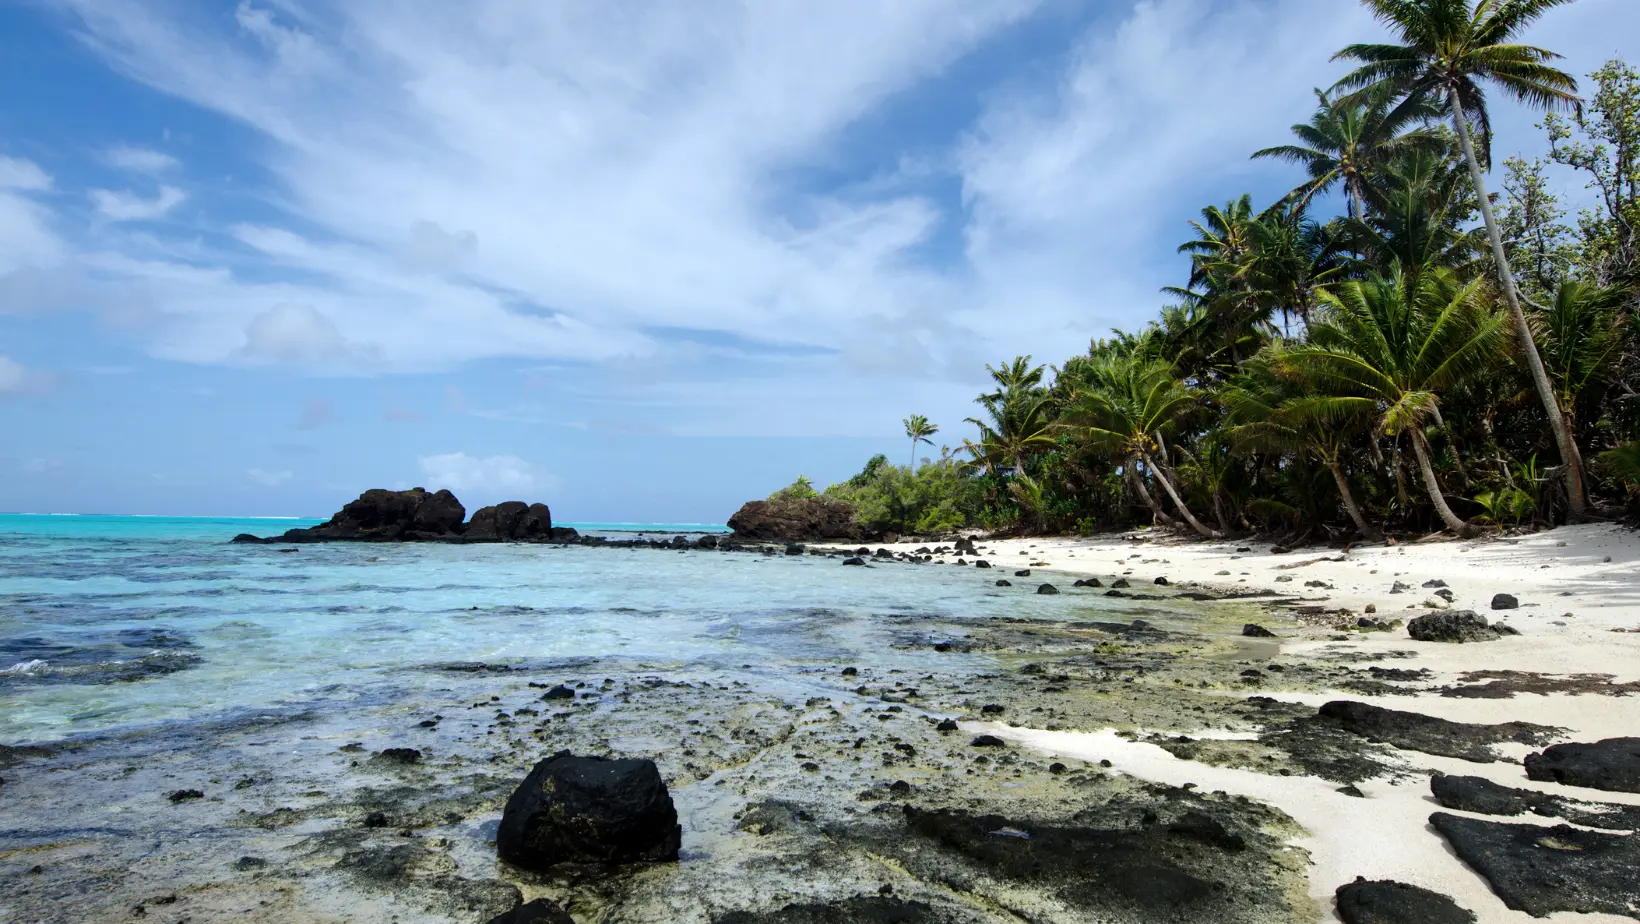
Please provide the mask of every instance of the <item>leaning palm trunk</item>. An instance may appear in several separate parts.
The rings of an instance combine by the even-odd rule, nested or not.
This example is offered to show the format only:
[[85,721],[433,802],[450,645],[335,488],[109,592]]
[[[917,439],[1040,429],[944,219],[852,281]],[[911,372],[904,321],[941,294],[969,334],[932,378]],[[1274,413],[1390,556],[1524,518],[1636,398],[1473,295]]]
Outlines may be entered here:
[[1571,427],[1562,413],[1551,383],[1536,347],[1529,324],[1523,312],[1497,224],[1491,207],[1462,104],[1454,90],[1449,94],[1455,125],[1467,163],[1490,241],[1507,307],[1520,339],[1520,346],[1535,386],[1546,412],[1566,469],[1569,511],[1573,519],[1582,519],[1586,509],[1586,497],[1581,459]]
[[1448,529],[1463,538],[1471,538],[1478,533],[1475,527],[1457,516],[1447,503],[1430,461],[1428,447],[1421,432],[1414,428],[1409,434],[1427,490],[1438,513]]
[[1171,516],[1164,512],[1144,484],[1144,478],[1136,470],[1137,457],[1130,459],[1127,468],[1127,476],[1141,499],[1152,512],[1154,521],[1170,527],[1176,525],[1176,521]]
[[1336,458],[1327,460],[1327,466],[1333,475],[1345,508],[1361,534],[1366,538],[1373,541],[1379,541],[1383,539],[1382,533],[1368,522],[1353,496],[1348,480]]
[[1148,452],[1143,455],[1144,460],[1154,473],[1158,482],[1168,494],[1184,519],[1192,528],[1205,538],[1216,539],[1222,538],[1222,533],[1216,530],[1211,529],[1203,524],[1192,514],[1171,482],[1151,458]]

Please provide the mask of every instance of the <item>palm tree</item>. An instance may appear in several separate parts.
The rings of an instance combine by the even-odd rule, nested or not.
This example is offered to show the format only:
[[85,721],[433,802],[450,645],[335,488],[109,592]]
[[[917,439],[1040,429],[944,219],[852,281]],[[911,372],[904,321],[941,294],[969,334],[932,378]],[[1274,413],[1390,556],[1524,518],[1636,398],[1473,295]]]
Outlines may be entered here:
[[938,425],[932,425],[925,416],[914,414],[903,420],[906,435],[911,441],[912,450],[911,469],[915,470],[915,458],[916,448],[919,443],[934,444],[930,437],[938,432]]
[[1322,294],[1324,318],[1311,329],[1308,343],[1287,348],[1277,368],[1298,378],[1313,394],[1328,398],[1297,416],[1339,421],[1355,414],[1371,415],[1380,434],[1408,434],[1432,503],[1446,526],[1462,537],[1475,535],[1475,527],[1459,518],[1448,506],[1434,472],[1425,427],[1439,422],[1439,393],[1473,375],[1493,359],[1502,342],[1502,317],[1486,309],[1480,279],[1460,287],[1449,270],[1428,269],[1413,281],[1396,263],[1389,274],[1347,283]]
[[1622,287],[1604,287],[1574,280],[1564,280],[1549,304],[1534,312],[1534,326],[1542,346],[1543,356],[1556,386],[1558,400],[1575,427],[1581,399],[1603,383],[1623,343],[1624,315],[1619,311],[1631,294]]
[[1571,427],[1563,414],[1538,351],[1521,303],[1489,200],[1470,124],[1479,129],[1489,163],[1491,130],[1481,82],[1491,83],[1525,104],[1544,110],[1578,107],[1576,79],[1547,63],[1560,57],[1549,50],[1512,42],[1515,36],[1553,8],[1571,0],[1362,0],[1382,23],[1398,34],[1403,44],[1353,44],[1333,56],[1362,63],[1339,83],[1340,87],[1376,93],[1392,90],[1405,98],[1402,108],[1444,103],[1459,138],[1490,241],[1505,301],[1530,373],[1553,430],[1566,470],[1571,515],[1581,518],[1587,505],[1580,454]]
[[1485,246],[1483,230],[1465,231],[1462,226],[1474,210],[1473,194],[1442,152],[1419,150],[1398,156],[1376,175],[1367,192],[1371,206],[1363,218],[1347,221],[1352,239],[1361,245],[1368,259],[1356,262],[1366,276],[1374,268],[1398,262],[1413,279],[1427,267],[1443,267],[1464,270],[1475,266]]
[[1347,197],[1349,216],[1356,219],[1364,216],[1367,184],[1382,162],[1399,151],[1418,149],[1431,143],[1435,136],[1425,127],[1402,132],[1410,124],[1427,118],[1435,113],[1411,108],[1391,109],[1395,94],[1380,90],[1355,101],[1330,98],[1324,90],[1315,89],[1319,105],[1310,122],[1290,127],[1301,143],[1267,148],[1252,154],[1253,158],[1278,158],[1303,165],[1311,179],[1289,193],[1301,210],[1314,197],[1342,184]]
[[1159,360],[1117,355],[1102,361],[1087,387],[1077,393],[1067,416],[1073,427],[1087,436],[1092,443],[1115,454],[1130,474],[1138,492],[1159,520],[1168,519],[1144,485],[1136,466],[1142,462],[1173,501],[1183,518],[1203,537],[1221,538],[1223,534],[1202,524],[1189,509],[1182,496],[1155,458],[1162,432],[1177,425],[1186,414],[1196,408],[1196,398],[1178,378],[1172,364]]
[[1229,434],[1236,445],[1247,448],[1308,454],[1323,464],[1332,475],[1343,505],[1362,536],[1374,541],[1382,540],[1382,532],[1367,520],[1353,494],[1343,464],[1350,437],[1369,428],[1372,420],[1367,409],[1348,399],[1310,393],[1299,380],[1278,374],[1286,359],[1282,344],[1272,344],[1249,362],[1235,383],[1221,393],[1220,398],[1229,411],[1232,424]]
[[1031,364],[1031,356],[1024,354],[993,368],[987,363],[987,371],[997,388],[974,399],[986,410],[987,421],[968,417],[965,422],[976,424],[980,431],[979,443],[965,442],[964,448],[974,457],[974,462],[985,470],[998,472],[1009,468],[1017,477],[1025,474],[1025,459],[1030,453],[1053,444],[1053,437],[1050,431],[1055,411],[1054,395],[1042,387],[1045,366]]

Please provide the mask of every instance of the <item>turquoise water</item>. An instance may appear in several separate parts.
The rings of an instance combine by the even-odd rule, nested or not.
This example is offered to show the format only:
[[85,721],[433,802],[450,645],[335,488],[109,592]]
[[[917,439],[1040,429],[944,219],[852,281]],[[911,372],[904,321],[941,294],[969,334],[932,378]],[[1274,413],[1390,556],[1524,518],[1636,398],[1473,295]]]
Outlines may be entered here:
[[713,552],[508,545],[379,544],[235,545],[226,540],[238,532],[273,533],[310,521],[111,517],[0,516],[0,743],[39,742],[269,707],[342,708],[359,697],[412,694],[438,678],[424,667],[451,662],[530,664],[608,659],[651,665],[686,664],[753,672],[776,684],[795,666],[823,661],[892,662],[909,646],[925,647],[931,625],[955,634],[972,617],[1084,612],[1110,619],[1114,608],[1155,621],[1169,614],[1088,598],[1036,596],[1027,588],[997,589],[991,572],[907,564],[845,569],[836,559]]

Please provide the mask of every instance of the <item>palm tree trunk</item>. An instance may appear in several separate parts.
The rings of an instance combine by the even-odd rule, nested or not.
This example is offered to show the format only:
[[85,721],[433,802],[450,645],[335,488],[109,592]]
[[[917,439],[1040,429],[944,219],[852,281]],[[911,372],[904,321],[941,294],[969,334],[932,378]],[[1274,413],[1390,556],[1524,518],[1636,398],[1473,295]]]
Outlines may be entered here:
[[1137,458],[1128,459],[1127,467],[1127,476],[1142,500],[1151,510],[1153,514],[1153,520],[1167,526],[1176,526],[1176,521],[1162,510],[1144,484],[1143,476],[1138,473],[1136,467]]
[[1223,538],[1223,534],[1204,525],[1191,513],[1170,481],[1150,457],[1149,453],[1144,453],[1144,461],[1154,472],[1158,482],[1164,489],[1173,501],[1187,523],[1201,535],[1206,538],[1215,539]]
[[1501,287],[1535,386],[1546,412],[1566,470],[1570,515],[1572,519],[1583,519],[1587,503],[1581,459],[1570,425],[1563,415],[1524,314],[1490,203],[1461,102],[1455,90],[1449,93],[1455,125],[1469,169],[1498,269]]
[[1336,457],[1335,457],[1327,460],[1327,466],[1333,475],[1343,503],[1347,511],[1358,530],[1364,537],[1372,541],[1381,541],[1383,537],[1382,533],[1368,522],[1353,496],[1349,483]]
[[1447,504],[1429,459],[1429,451],[1421,432],[1414,428],[1409,433],[1427,490],[1438,514],[1449,529],[1462,538],[1471,538],[1478,533],[1476,528],[1458,517]]

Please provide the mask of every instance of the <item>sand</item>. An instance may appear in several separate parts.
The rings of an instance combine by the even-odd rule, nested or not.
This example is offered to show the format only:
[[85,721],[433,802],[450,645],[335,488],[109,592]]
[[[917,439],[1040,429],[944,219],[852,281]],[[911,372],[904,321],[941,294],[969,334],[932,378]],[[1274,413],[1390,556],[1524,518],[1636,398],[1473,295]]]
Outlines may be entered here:
[[[1472,609],[1508,623],[1523,634],[1480,645],[1414,642],[1404,631],[1360,633],[1341,643],[1332,629],[1272,613],[1263,623],[1278,633],[1283,653],[1300,655],[1323,646],[1414,653],[1393,666],[1430,669],[1435,683],[1450,683],[1466,672],[1489,670],[1556,674],[1609,674],[1618,682],[1640,681],[1640,534],[1617,525],[1571,526],[1528,536],[1461,541],[1435,538],[1392,546],[1359,544],[1348,551],[1315,547],[1274,555],[1266,542],[1196,540],[1149,531],[1085,539],[1021,539],[981,542],[987,558],[999,567],[1032,569],[1047,580],[1125,576],[1136,589],[1165,576],[1176,591],[1191,586],[1238,591],[1272,591],[1306,604],[1361,614],[1371,603],[1379,620],[1406,619],[1429,612],[1426,580],[1446,581],[1456,609]],[[1312,855],[1311,893],[1334,920],[1332,891],[1357,877],[1397,879],[1446,893],[1489,923],[1537,920],[1509,910],[1426,822],[1438,807],[1421,781],[1383,778],[1361,784],[1365,799],[1340,794],[1336,784],[1315,778],[1274,776],[1180,760],[1158,747],[1121,738],[1113,732],[1057,732],[997,723],[967,723],[964,730],[994,734],[1043,754],[1111,762],[1116,770],[1150,781],[1237,793],[1281,807],[1310,833],[1294,843]],[[1353,692],[1286,694],[1276,697],[1315,705],[1342,697],[1464,722],[1527,721],[1566,728],[1571,741],[1640,734],[1640,697],[1519,693],[1507,699],[1450,699],[1436,694],[1369,698]],[[1402,750],[1399,754],[1415,769],[1484,776],[1505,785],[1549,791],[1557,787],[1529,782],[1520,763],[1475,764]],[[1562,794],[1598,801],[1640,803],[1640,795],[1561,790]],[[1515,595],[1519,609],[1491,612],[1490,601],[1498,593]],[[1630,920],[1611,916],[1561,914],[1552,920],[1607,922]],[[1511,745],[1499,750],[1516,761],[1532,749]],[[1559,820],[1525,816],[1514,821],[1552,826]],[[1391,594],[1397,580],[1411,589]]]

